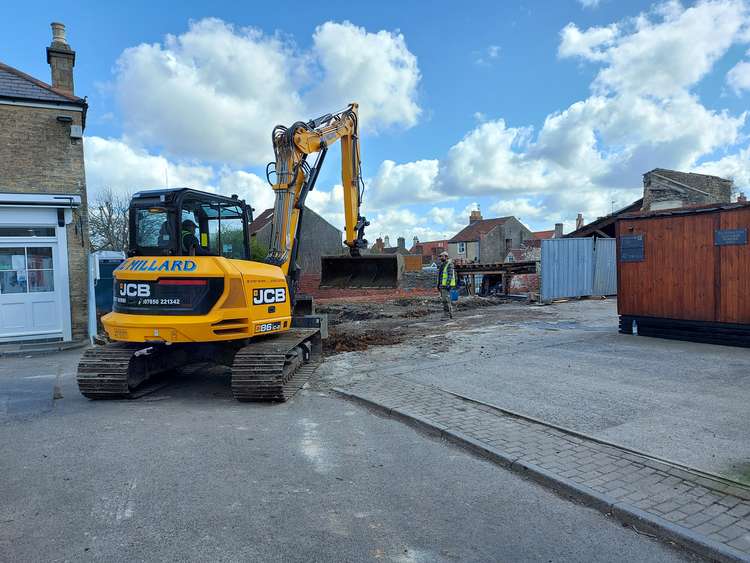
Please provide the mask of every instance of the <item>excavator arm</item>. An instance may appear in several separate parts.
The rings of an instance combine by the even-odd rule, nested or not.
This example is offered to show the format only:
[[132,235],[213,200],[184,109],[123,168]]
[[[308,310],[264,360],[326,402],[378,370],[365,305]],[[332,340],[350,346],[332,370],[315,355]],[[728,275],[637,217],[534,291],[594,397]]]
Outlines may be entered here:
[[[341,173],[344,202],[345,230],[345,242],[353,258],[359,256],[361,248],[366,248],[367,242],[364,238],[364,229],[369,224],[360,213],[361,198],[363,193],[359,141],[357,103],[352,103],[344,110],[306,122],[296,122],[291,127],[275,126],[272,135],[275,161],[269,164],[267,176],[276,195],[272,227],[271,242],[267,262],[280,266],[286,275],[294,275],[296,256],[300,242],[299,237],[301,222],[306,196],[314,187],[329,147],[338,141],[341,146]],[[308,156],[318,154],[313,164],[308,163]],[[275,182],[270,180],[275,174]]]
[[[344,110],[306,122],[297,122],[289,127],[275,126],[272,135],[275,160],[267,166],[267,177],[275,193],[275,203],[269,252],[265,262],[279,266],[287,277],[291,291],[294,296],[298,277],[297,256],[301,243],[300,230],[307,195],[314,187],[329,147],[338,141],[341,146],[341,174],[343,190],[345,225],[345,244],[349,250],[349,256],[327,256],[321,258],[321,287],[350,287],[369,288],[396,287],[401,268],[396,255],[359,255],[367,246],[363,231],[370,223],[360,214],[360,207],[364,189],[361,172],[357,103],[352,103]],[[317,156],[312,164],[307,160],[312,154]]]

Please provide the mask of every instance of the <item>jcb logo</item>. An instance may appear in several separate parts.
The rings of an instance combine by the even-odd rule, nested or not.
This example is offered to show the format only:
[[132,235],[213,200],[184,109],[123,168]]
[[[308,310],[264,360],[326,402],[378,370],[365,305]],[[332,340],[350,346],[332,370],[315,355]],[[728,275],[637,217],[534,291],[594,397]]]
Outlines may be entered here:
[[266,289],[253,289],[253,304],[257,305],[278,303],[286,301],[286,288],[270,288]]
[[150,297],[150,288],[149,284],[139,283],[119,283],[119,292],[121,296],[126,297]]

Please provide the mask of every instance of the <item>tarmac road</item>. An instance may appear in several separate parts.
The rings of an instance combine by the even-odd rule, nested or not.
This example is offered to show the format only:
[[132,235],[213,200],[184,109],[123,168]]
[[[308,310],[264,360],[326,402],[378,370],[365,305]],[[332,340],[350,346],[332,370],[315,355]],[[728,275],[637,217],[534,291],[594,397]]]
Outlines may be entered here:
[[[279,561],[684,561],[690,556],[615,524],[599,513],[570,502],[489,463],[325,393],[307,390],[285,405],[268,406],[237,403],[231,399],[226,375],[197,373],[137,401],[91,402],[78,395],[72,375],[77,353],[68,353],[40,358],[3,358],[0,368],[0,445],[0,561],[128,561],[132,560]],[[54,378],[43,377],[60,369],[64,399],[51,401]]]

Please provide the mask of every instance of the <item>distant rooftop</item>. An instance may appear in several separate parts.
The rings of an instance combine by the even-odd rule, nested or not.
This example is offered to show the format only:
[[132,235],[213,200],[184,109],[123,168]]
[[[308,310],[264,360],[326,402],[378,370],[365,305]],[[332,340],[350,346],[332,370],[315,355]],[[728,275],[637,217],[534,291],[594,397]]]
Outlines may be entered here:
[[474,221],[449,240],[449,242],[471,242],[480,240],[481,236],[487,234],[498,226],[502,225],[512,217],[503,217],[501,218],[487,219]]

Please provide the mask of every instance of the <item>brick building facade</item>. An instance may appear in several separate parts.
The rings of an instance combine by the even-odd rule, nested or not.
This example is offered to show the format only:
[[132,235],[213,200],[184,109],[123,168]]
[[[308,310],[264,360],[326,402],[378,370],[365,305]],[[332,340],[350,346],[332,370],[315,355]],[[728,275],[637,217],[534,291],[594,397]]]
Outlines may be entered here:
[[0,62],[0,341],[42,339],[79,340],[87,337],[88,315],[88,259],[89,247],[83,141],[87,107],[86,101],[73,94],[73,69],[76,54],[67,43],[64,25],[54,23],[52,44],[47,48],[47,61],[51,68],[52,83],[48,84]]

